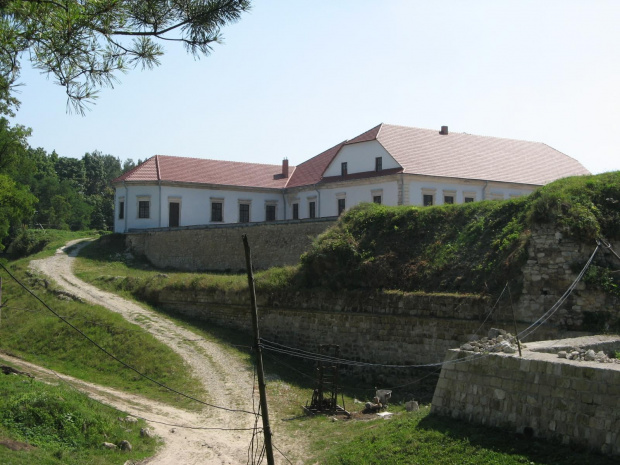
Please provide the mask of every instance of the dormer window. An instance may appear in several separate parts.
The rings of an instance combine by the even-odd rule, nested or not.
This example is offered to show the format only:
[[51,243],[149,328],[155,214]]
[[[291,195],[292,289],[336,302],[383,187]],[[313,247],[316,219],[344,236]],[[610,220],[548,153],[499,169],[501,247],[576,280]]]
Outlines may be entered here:
[[342,162],[341,165],[341,174],[342,176],[346,176],[348,172],[348,167],[347,162]]
[[382,157],[376,157],[375,160],[375,171],[378,172],[382,171]]

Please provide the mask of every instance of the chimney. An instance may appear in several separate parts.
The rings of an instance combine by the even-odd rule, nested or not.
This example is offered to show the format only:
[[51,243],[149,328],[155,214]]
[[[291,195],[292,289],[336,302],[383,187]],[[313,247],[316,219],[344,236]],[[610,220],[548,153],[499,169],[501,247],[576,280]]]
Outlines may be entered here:
[[284,158],[282,162],[282,175],[284,178],[288,178],[288,159],[286,158]]
[[444,135],[448,135],[448,126],[441,126],[441,130],[440,130],[439,134]]

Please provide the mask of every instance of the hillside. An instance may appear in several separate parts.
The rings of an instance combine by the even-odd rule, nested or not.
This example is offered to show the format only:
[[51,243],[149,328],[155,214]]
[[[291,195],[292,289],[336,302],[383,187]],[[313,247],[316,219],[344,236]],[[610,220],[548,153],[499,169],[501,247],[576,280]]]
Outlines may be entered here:
[[519,270],[527,258],[526,249],[531,229],[538,224],[551,223],[566,236],[592,244],[599,236],[611,240],[620,238],[620,171],[598,175],[566,178],[547,185],[527,197],[504,201],[486,201],[467,204],[430,207],[389,207],[373,204],[362,205],[347,212],[335,226],[320,236],[309,251],[302,256],[298,276],[303,287],[327,286],[333,289],[383,288],[407,291],[479,293],[493,292],[510,278],[519,280]]

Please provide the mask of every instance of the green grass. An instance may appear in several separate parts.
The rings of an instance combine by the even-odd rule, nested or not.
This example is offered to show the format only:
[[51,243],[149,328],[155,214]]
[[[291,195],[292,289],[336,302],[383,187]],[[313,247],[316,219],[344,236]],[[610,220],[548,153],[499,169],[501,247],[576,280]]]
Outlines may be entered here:
[[[156,385],[123,366],[100,350],[45,308],[3,272],[3,300],[2,319],[0,327],[0,350],[32,362],[88,381],[113,387],[189,408],[198,408],[196,404]],[[59,290],[53,282],[32,273],[28,268],[29,260],[50,255],[68,240],[84,236],[63,231],[47,231],[52,237],[45,250],[33,256],[9,262],[6,265],[14,275],[43,300],[57,313],[112,354],[149,376],[173,388],[198,397],[205,396],[203,388],[191,374],[179,355],[136,325],[129,323],[120,316],[101,307],[87,304],[72,299]]]
[[430,408],[426,406],[417,412],[407,413],[397,407],[395,416],[386,420],[359,421],[351,420],[333,423],[325,419],[313,420],[314,449],[316,462],[327,465],[382,465],[415,464],[433,465],[490,464],[514,465],[518,464],[573,465],[610,465],[618,462],[614,459],[539,440],[528,440],[505,431],[461,422],[448,418],[429,415]]
[[[615,460],[539,440],[526,441],[509,432],[480,426],[471,425],[448,418],[430,416],[428,406],[416,413],[406,413],[400,405],[389,406],[396,414],[391,420],[382,420],[370,415],[361,420],[339,420],[334,422],[326,416],[305,417],[301,406],[310,401],[314,386],[314,366],[264,351],[264,356],[270,413],[275,434],[274,445],[282,444],[276,439],[284,435],[295,438],[301,438],[310,445],[309,457],[296,457],[310,464],[506,464],[575,465],[585,463],[596,465],[611,465]],[[147,264],[123,254],[123,245],[121,239],[114,239],[118,245],[95,243],[87,248],[85,256],[79,259],[79,275],[99,286],[133,295],[149,294],[138,287],[143,284],[154,288],[170,281],[186,288],[193,283],[212,286],[210,290],[231,289],[247,292],[245,275],[179,273],[154,270]],[[253,361],[249,348],[253,342],[249,335],[179,315],[168,315],[177,323],[191,328],[203,338],[216,342],[245,361],[249,370]],[[370,400],[373,394],[372,386],[346,375],[341,375],[345,405],[349,411],[360,411],[364,404],[354,403],[353,399]],[[428,377],[424,383],[394,390],[395,402],[421,398],[429,400],[435,378]],[[127,279],[132,279],[131,287],[124,288]]]
[[620,171],[593,176],[585,176],[562,179],[539,189],[529,196],[507,201],[484,201],[467,204],[430,207],[390,207],[374,204],[364,204],[350,210],[340,218],[339,222],[318,238],[309,251],[302,256],[297,279],[304,286],[322,286],[334,289],[397,289],[405,291],[450,292],[488,294],[498,290],[508,281],[513,282],[513,292],[518,295],[522,277],[520,271],[527,258],[527,245],[531,229],[537,225],[549,224],[566,236],[594,247],[596,238],[620,239]]
[[[102,465],[123,463],[127,460],[139,460],[154,454],[158,444],[155,439],[140,436],[140,429],[146,426],[142,419],[136,423],[119,422],[118,417],[126,417],[123,413],[94,401],[65,385],[50,385],[21,376],[0,374],[0,442],[13,441],[34,446],[29,450],[15,451],[0,445],[0,462],[7,465],[46,464],[91,464]],[[108,450],[102,447],[103,441],[118,444],[123,440],[128,440],[132,445],[132,451]]]
[[[116,292],[124,296],[138,298],[143,301],[150,302],[149,295],[162,289],[196,291],[213,293],[222,291],[248,293],[247,275],[243,273],[193,273],[156,269],[143,259],[126,254],[123,235],[109,235],[84,248],[76,261],[75,272],[78,277],[94,284],[103,289]],[[296,267],[280,267],[254,273],[257,292],[269,292],[290,286],[296,273]]]

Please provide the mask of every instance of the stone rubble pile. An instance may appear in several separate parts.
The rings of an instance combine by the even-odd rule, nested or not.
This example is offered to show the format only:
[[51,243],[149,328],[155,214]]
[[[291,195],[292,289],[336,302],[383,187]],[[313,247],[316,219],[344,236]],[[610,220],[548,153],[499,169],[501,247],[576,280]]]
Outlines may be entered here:
[[496,352],[513,353],[517,352],[518,348],[515,336],[501,329],[491,328],[489,331],[487,336],[479,340],[469,342],[461,345],[460,349],[466,351],[470,351],[478,353],[491,352],[498,353]]
[[564,358],[569,360],[582,361],[595,361],[601,363],[615,363],[620,364],[620,359],[615,358],[608,356],[605,352],[601,351],[597,352],[591,349],[587,350],[579,347],[574,347],[569,350],[563,350],[558,352],[558,358]]

